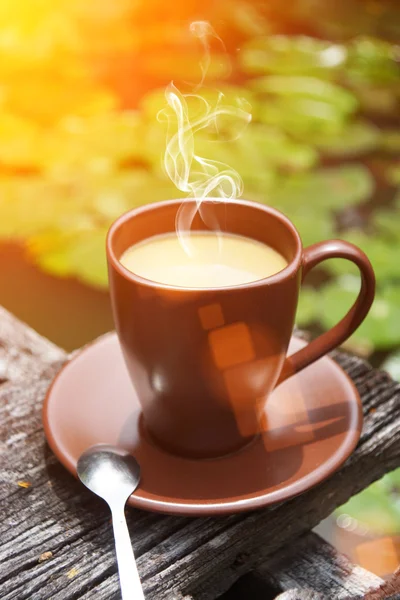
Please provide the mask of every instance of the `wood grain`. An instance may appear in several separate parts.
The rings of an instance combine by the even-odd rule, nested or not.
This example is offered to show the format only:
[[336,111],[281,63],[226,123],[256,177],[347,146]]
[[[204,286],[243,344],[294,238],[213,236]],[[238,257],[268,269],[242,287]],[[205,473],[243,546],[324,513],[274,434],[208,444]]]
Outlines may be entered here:
[[[256,571],[258,578],[286,590],[296,591],[299,597],[301,592],[306,600],[307,596],[323,599],[346,600],[350,598],[363,598],[366,593],[373,588],[377,589],[384,583],[380,578],[360,567],[352,564],[345,556],[340,554],[331,546],[314,533],[310,532],[302,536],[288,547],[283,548],[273,557],[258,567]],[[278,600],[289,600],[291,595],[282,594]]]
[[[0,597],[4,600],[81,600],[119,598],[118,586],[109,513],[102,501],[94,498],[59,464],[46,445],[41,424],[41,407],[47,386],[66,358],[65,353],[17,321],[0,308],[0,409],[2,464],[1,469],[0,507],[1,511],[0,536],[2,543],[0,550]],[[197,600],[213,600],[241,576],[262,562],[266,564],[271,556],[275,559],[277,550],[309,530],[351,496],[391,469],[400,465],[400,423],[399,406],[400,388],[386,374],[374,371],[360,359],[337,353],[336,358],[353,378],[363,398],[365,425],[359,446],[341,470],[316,488],[286,503],[248,514],[219,518],[196,519],[160,516],[135,510],[128,510],[128,522],[142,580],[147,597],[153,600],[193,598]],[[296,577],[286,569],[282,584],[294,587]],[[21,488],[21,481],[31,485]]]

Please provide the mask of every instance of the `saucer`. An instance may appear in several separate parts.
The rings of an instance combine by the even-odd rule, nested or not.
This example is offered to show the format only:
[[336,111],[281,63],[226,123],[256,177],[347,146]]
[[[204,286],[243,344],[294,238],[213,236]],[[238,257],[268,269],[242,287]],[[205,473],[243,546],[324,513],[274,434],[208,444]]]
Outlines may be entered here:
[[[126,369],[116,334],[111,333],[97,340],[74,355],[58,374],[46,396],[43,412],[44,429],[50,446],[63,465],[75,476],[78,456],[89,446],[102,442],[120,446],[132,452],[141,465],[142,477],[141,484],[128,501],[131,506],[151,511],[191,516],[229,514],[258,508],[285,500],[306,491],[331,475],[349,456],[358,442],[362,424],[362,414],[360,398],[351,380],[331,358],[324,357],[277,387],[267,401],[265,411],[266,430],[240,451],[215,459],[186,459],[166,452],[149,438],[143,426],[139,403]],[[305,344],[293,337],[289,354]]]

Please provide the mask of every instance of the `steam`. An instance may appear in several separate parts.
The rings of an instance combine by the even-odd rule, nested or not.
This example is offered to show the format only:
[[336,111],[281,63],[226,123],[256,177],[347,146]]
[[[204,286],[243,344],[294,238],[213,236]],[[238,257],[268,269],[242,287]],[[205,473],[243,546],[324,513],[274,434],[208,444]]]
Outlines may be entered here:
[[200,62],[200,65],[202,74],[202,78],[195,91],[199,89],[203,84],[210,66],[211,58],[209,39],[212,38],[216,38],[225,50],[225,47],[220,37],[216,33],[208,21],[195,21],[190,24],[190,31],[194,37],[198,38],[203,50],[203,56]]
[[[207,129],[219,134],[221,119],[228,117],[240,125],[239,131],[251,121],[251,115],[245,102],[238,99],[236,107],[224,104],[224,95],[220,92],[215,106],[211,106],[203,97],[195,93],[182,94],[172,81],[164,92],[168,107],[159,113],[158,120],[168,120],[168,129],[166,149],[164,157],[164,167],[167,174],[177,188],[196,201],[194,205],[183,201],[176,218],[176,230],[181,242],[187,253],[191,254],[188,237],[183,234],[189,231],[195,215],[198,211],[206,225],[216,231],[220,230],[219,224],[215,221],[209,211],[202,211],[202,203],[207,198],[211,198],[215,201],[237,198],[241,196],[243,189],[243,183],[239,174],[227,164],[200,156],[196,152],[196,132]],[[195,92],[203,85],[211,60],[209,39],[214,37],[220,40],[209,23],[204,21],[198,21],[191,24],[190,30],[199,40],[203,48],[203,58],[201,62],[202,79]],[[189,109],[188,100],[192,105],[194,99],[202,109],[193,116],[194,111]]]

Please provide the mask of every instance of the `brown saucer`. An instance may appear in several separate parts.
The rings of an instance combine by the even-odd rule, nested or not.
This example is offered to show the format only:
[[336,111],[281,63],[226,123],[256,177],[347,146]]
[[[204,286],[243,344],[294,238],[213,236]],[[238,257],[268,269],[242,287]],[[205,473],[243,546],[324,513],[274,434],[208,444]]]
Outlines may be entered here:
[[[133,453],[141,464],[142,478],[140,486],[129,500],[130,505],[146,510],[183,515],[213,515],[250,510],[281,501],[302,493],[331,475],[350,455],[359,440],[362,423],[361,402],[353,383],[338,365],[326,356],[279,386],[270,397],[266,406],[266,419],[268,430],[239,452],[216,459],[201,460],[185,459],[165,452],[150,440],[143,429],[139,404],[126,370],[116,334],[108,334],[74,355],[57,376],[46,397],[43,414],[45,432],[50,446],[60,460],[74,475],[78,456],[90,445],[103,442],[122,446]],[[305,344],[294,337],[290,349],[291,353]]]

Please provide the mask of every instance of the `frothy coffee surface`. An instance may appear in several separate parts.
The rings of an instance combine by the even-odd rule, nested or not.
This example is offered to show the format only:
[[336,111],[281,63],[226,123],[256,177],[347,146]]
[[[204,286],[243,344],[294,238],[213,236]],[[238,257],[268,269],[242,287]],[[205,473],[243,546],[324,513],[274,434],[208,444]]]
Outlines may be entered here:
[[199,288],[235,286],[259,280],[270,276],[287,267],[287,261],[274,249],[258,241],[242,236],[224,233],[202,232],[192,232],[184,236],[184,243],[173,233],[158,235],[147,239],[128,248],[119,259],[122,265],[137,275],[155,282],[182,287]]

